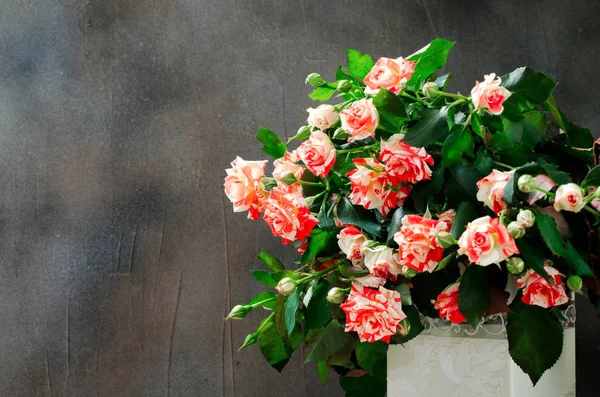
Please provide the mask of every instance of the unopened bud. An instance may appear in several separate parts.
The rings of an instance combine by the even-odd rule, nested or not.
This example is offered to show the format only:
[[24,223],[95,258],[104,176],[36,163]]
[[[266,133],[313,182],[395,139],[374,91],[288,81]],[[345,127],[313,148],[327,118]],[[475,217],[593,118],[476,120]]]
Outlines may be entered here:
[[407,278],[411,278],[416,276],[418,273],[418,271],[414,269],[410,268],[406,266],[403,266],[402,271],[402,275]]
[[280,178],[280,182],[284,183],[285,185],[290,186],[298,182],[298,180],[294,174],[292,173],[290,173]]
[[507,228],[510,235],[515,239],[522,238],[525,234],[525,229],[522,225],[522,224],[516,221],[510,222]]
[[341,288],[335,287],[331,289],[330,289],[327,295],[327,301],[334,304],[341,304],[346,298],[346,294]]
[[517,222],[519,222],[523,227],[528,228],[532,227],[534,224],[536,219],[534,213],[530,210],[521,210],[517,216]]
[[332,139],[337,140],[345,140],[350,136],[341,128],[337,128],[334,133],[332,137]]
[[423,93],[427,98],[431,99],[435,97],[439,94],[439,85],[434,82],[428,82],[424,84],[422,89]]
[[534,178],[530,175],[529,174],[525,174],[525,175],[520,176],[517,183],[518,183],[518,187],[521,192],[523,192],[528,193],[532,191],[532,187],[531,187],[534,182]]
[[512,257],[508,259],[507,258],[506,264],[507,262],[507,269],[510,273],[514,275],[518,275],[522,273],[524,269],[524,261],[519,257]]
[[258,339],[258,337],[257,333],[253,333],[246,336],[244,343],[239,349],[238,351],[240,351],[245,348],[249,346],[251,346],[257,343]]
[[242,305],[236,305],[231,311],[227,317],[226,320],[239,320],[245,318],[248,313],[252,310],[250,307]]
[[445,249],[450,247],[456,244],[455,240],[451,234],[447,232],[440,232],[437,236],[437,244],[441,247]]
[[567,284],[568,286],[571,290],[581,294],[582,292],[583,285],[581,277],[576,275],[571,275],[567,280]]
[[320,75],[321,74],[316,73],[312,73],[307,76],[305,83],[315,87],[318,87],[323,85],[326,84],[326,83]]
[[310,137],[310,136],[312,129],[310,126],[303,126],[298,129],[298,130],[296,134],[291,140],[304,140]]
[[404,337],[408,335],[410,333],[411,325],[409,320],[405,318],[406,319],[401,320],[397,329],[397,334]]
[[352,83],[348,80],[341,80],[338,82],[337,89],[338,91],[342,93],[346,93],[350,91],[352,88]]
[[297,285],[295,281],[288,277],[284,277],[286,278],[281,279],[278,284],[277,283],[276,289],[281,295],[288,296],[294,293],[296,289]]

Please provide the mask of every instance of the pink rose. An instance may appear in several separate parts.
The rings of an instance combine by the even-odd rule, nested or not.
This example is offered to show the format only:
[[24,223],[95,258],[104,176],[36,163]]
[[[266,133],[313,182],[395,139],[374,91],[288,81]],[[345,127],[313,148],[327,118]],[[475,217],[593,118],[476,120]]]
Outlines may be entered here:
[[356,205],[361,205],[368,209],[378,209],[384,217],[391,209],[402,205],[405,199],[410,192],[410,186],[404,185],[397,191],[384,168],[384,165],[377,160],[372,158],[361,158],[352,160],[357,168],[351,171],[346,175],[352,183],[352,190],[349,198],[352,203]]
[[353,142],[356,140],[363,140],[369,138],[369,137],[374,138],[376,129],[378,125],[378,113],[372,99],[361,99],[353,103],[345,109],[340,112],[341,124],[344,131],[350,135],[349,142]]
[[286,152],[284,156],[274,161],[274,170],[272,174],[275,179],[280,182],[281,178],[285,177],[291,173],[299,180],[301,179],[304,172],[305,168],[294,163],[300,160],[297,155],[296,151],[291,152]]
[[298,147],[297,152],[298,157],[302,160],[309,170],[312,173],[317,176],[324,177],[331,171],[336,159],[336,151],[328,135],[319,130],[315,130],[311,134],[309,139],[304,142]]
[[499,213],[508,207],[504,200],[503,196],[505,187],[510,179],[513,175],[515,171],[504,172],[493,169],[489,175],[477,182],[478,191],[476,196],[478,200],[482,202],[494,212]]
[[391,248],[384,245],[377,245],[379,246],[371,247],[367,246],[363,247],[364,263],[372,276],[386,279],[401,274],[401,268],[398,262],[399,258],[398,253]]
[[439,316],[448,320],[455,324],[466,322],[465,316],[460,311],[458,305],[458,296],[460,283],[454,283],[446,288],[442,293],[438,295],[437,300],[432,301],[436,310],[439,310]]
[[307,109],[309,116],[306,122],[311,126],[324,130],[329,128],[339,120],[339,114],[335,111],[335,107],[331,105],[325,104],[317,107],[316,109],[312,108]]
[[556,192],[554,204],[554,208],[557,212],[563,210],[577,213],[581,211],[586,205],[584,198],[584,192],[577,184],[571,183],[563,185],[559,186]]
[[354,226],[348,226],[343,229],[340,232],[337,236],[338,240],[338,244],[341,250],[352,263],[355,267],[363,263],[363,255],[361,251],[361,246],[366,240],[365,236]]
[[483,76],[485,77],[484,82],[480,83],[477,81],[475,86],[471,92],[472,101],[475,107],[479,109],[485,109],[492,114],[497,115],[501,114],[503,111],[503,102],[512,94],[507,89],[501,86],[501,78],[492,73],[492,74]]
[[225,193],[233,205],[234,212],[249,211],[248,218],[256,220],[263,208],[263,203],[266,197],[264,186],[261,180],[264,175],[264,172],[267,161],[246,161],[238,156],[231,164],[232,168],[226,169],[227,176],[224,183]]
[[467,255],[470,261],[481,266],[487,266],[493,263],[498,264],[512,255],[520,253],[513,239],[504,225],[499,223],[499,219],[486,216],[470,222],[458,241],[459,248],[458,253]]
[[310,234],[313,228],[318,224],[318,220],[312,215],[305,202],[299,186],[289,186],[279,185],[269,192],[270,194],[264,205],[264,219],[271,229],[274,236],[282,236],[283,244],[287,244],[296,241],[303,242]]
[[392,336],[399,331],[403,331],[400,322],[407,317],[402,310],[400,293],[394,291],[388,290],[381,286],[378,290],[359,286],[353,285],[350,293],[345,303],[340,306],[346,315],[346,321],[345,332],[357,332],[361,342],[368,342],[372,343],[379,340],[389,343]]
[[447,230],[450,231],[452,227],[452,225],[456,217],[456,212],[454,209],[450,209],[439,215],[438,217],[438,221],[446,223],[447,227]]
[[433,158],[426,152],[424,148],[416,148],[402,142],[403,134],[394,134],[387,142],[382,140],[381,145],[381,152],[379,159],[385,163],[385,169],[396,184],[403,182],[416,183],[423,180],[430,180],[432,172],[429,166],[434,164]]
[[407,215],[402,218],[402,226],[393,238],[399,244],[400,260],[401,265],[406,266],[419,272],[433,272],[443,257],[443,248],[438,245],[436,237],[441,232],[449,231],[447,223],[415,215]]
[[406,83],[410,80],[415,68],[415,62],[407,61],[402,58],[392,59],[381,57],[368,74],[364,77],[364,82],[367,87],[365,93],[373,95],[377,94],[382,87],[395,94],[399,94],[403,89]]
[[550,284],[546,279],[530,269],[517,281],[517,286],[523,289],[523,295],[521,299],[525,304],[532,305],[536,305],[545,308],[562,305],[566,303],[570,300],[566,294],[561,276],[563,276],[556,269],[548,265],[544,265],[545,270],[552,279],[555,285]]

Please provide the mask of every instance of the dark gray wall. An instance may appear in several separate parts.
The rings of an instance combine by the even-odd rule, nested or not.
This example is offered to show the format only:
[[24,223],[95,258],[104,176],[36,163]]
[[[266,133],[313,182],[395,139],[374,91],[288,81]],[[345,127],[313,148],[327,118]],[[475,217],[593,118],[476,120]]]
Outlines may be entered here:
[[[264,158],[253,138],[260,123],[289,138],[303,122],[309,102],[303,77],[316,70],[331,78],[336,66],[343,63],[347,46],[379,56],[406,56],[438,35],[458,42],[448,64],[456,75],[452,88],[465,92],[486,72],[504,73],[524,64],[540,68],[561,81],[556,98],[575,122],[600,131],[600,102],[596,96],[600,63],[600,6],[597,1],[571,0],[452,1],[432,0],[343,1],[143,0],[0,0],[0,396],[146,397],[157,396],[340,396],[335,377],[323,389],[311,367],[303,368],[299,353],[280,376],[261,359],[258,349],[235,352],[245,336],[256,327],[261,317],[253,313],[245,322],[223,323],[228,308],[262,290],[247,271],[259,266],[254,258],[261,247],[291,259],[294,254],[269,235],[266,225],[234,215],[222,191],[223,170],[236,155],[253,160]],[[597,396],[600,323],[582,303],[578,333],[578,396]]]

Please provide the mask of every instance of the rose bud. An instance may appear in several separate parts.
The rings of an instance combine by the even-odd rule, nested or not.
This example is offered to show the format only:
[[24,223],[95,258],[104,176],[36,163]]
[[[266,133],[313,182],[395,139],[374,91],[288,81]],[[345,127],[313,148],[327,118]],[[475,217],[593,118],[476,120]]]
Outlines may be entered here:
[[581,211],[585,207],[586,203],[584,199],[584,192],[577,184],[571,183],[559,186],[556,192],[554,205],[554,209],[557,211],[563,210],[577,213]]
[[346,93],[350,91],[352,88],[352,83],[348,80],[340,80],[337,87],[337,90],[342,93]]
[[326,104],[322,104],[316,108],[312,108],[306,109],[309,115],[307,119],[308,125],[315,127],[322,130],[325,130],[329,128],[338,121],[340,117],[334,106]]
[[337,140],[342,140],[346,141],[349,136],[341,127],[336,129],[332,137],[332,139]]
[[341,288],[335,287],[331,289],[330,289],[327,295],[327,301],[334,304],[341,304],[346,298],[346,294]]
[[280,182],[286,184],[284,185],[290,186],[298,182],[298,180],[293,173],[290,173],[285,176],[279,179]]
[[422,89],[423,93],[427,98],[431,99],[437,96],[439,92],[439,85],[434,82],[428,82],[424,84]]
[[403,337],[406,337],[410,332],[411,326],[410,321],[406,318],[402,320],[401,320],[398,326],[397,330],[397,334]]
[[571,290],[576,292],[580,294],[584,294],[582,292],[582,288],[583,286],[581,277],[576,275],[571,275],[567,280],[567,285]]
[[530,210],[520,210],[519,214],[517,216],[517,222],[521,224],[524,228],[529,228],[533,226],[535,222],[535,217],[534,213]]
[[309,126],[303,126],[298,129],[298,130],[295,136],[289,140],[302,140],[307,139],[310,135],[312,128]]
[[522,238],[525,234],[525,229],[522,224],[516,221],[512,221],[514,222],[510,222],[507,228],[508,231],[511,236],[515,239]]
[[320,75],[321,74],[316,73],[312,73],[307,76],[305,83],[315,87],[318,87],[323,85],[326,84],[326,83]]
[[524,262],[521,258],[517,257],[512,257],[508,259],[507,259],[506,263],[507,265],[507,269],[511,274],[516,275],[520,274],[523,272],[524,268]]
[[257,333],[253,333],[246,336],[244,343],[239,349],[238,351],[240,351],[245,348],[249,346],[251,346],[257,343],[258,339],[258,337]]
[[419,272],[417,270],[410,268],[407,266],[403,266],[402,269],[402,275],[407,278],[411,278],[416,276]]
[[437,244],[441,247],[445,249],[450,247],[456,244],[456,241],[449,232],[439,232],[437,236]]
[[281,279],[278,284],[277,283],[276,289],[281,295],[288,296],[294,293],[297,287],[297,283],[292,279],[288,277],[284,277],[286,278]]
[[532,191],[533,190],[531,186],[533,182],[533,178],[530,174],[526,174],[521,176],[518,180],[518,187],[521,192],[528,193]]
[[247,314],[251,311],[251,308],[247,306],[241,305],[236,305],[231,311],[227,317],[226,320],[239,320],[245,318]]

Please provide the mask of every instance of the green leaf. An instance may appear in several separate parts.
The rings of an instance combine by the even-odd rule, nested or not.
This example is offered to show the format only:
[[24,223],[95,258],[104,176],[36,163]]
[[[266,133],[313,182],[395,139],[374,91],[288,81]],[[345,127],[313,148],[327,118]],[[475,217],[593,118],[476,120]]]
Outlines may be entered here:
[[504,189],[503,196],[505,202],[511,206],[519,206],[520,202],[526,198],[525,194],[519,191],[518,184],[518,180],[522,175],[527,174],[536,175],[541,172],[541,167],[537,163],[528,163],[516,169],[514,174],[508,182]]
[[554,218],[553,218],[545,212],[537,210],[534,210],[536,218],[535,224],[541,235],[544,241],[553,254],[560,256],[564,256],[565,252],[563,241]]
[[483,177],[475,167],[461,163],[457,163],[448,169],[448,177],[446,181],[446,186],[445,190],[448,197],[456,205],[462,202],[475,200],[478,188],[477,187],[477,182]]
[[375,64],[370,55],[364,54],[356,50],[352,49],[347,49],[348,61],[348,68],[350,75],[357,79],[362,80],[368,74]]
[[489,286],[485,268],[481,266],[473,265],[466,268],[460,283],[459,289],[458,304],[460,311],[471,325],[476,328],[479,322],[489,305]]
[[450,233],[454,239],[458,240],[465,230],[468,223],[474,220],[477,216],[474,205],[468,202],[462,202],[458,206],[455,219],[452,224],[452,227]]
[[258,336],[260,349],[263,355],[270,365],[278,371],[281,372],[289,360],[290,354],[288,348],[277,332],[273,317],[269,319],[262,328]]
[[329,369],[326,360],[321,360],[316,362],[317,372],[319,376],[319,378],[322,384],[325,384],[327,380],[329,372]]
[[290,335],[294,329],[296,324],[296,311],[298,310],[300,303],[300,296],[302,292],[302,288],[297,288],[295,292],[287,297],[285,304],[285,323],[288,335]]
[[297,280],[301,277],[293,271],[289,270],[283,270],[278,272],[272,273],[272,277],[274,281],[278,283],[279,281],[285,277],[288,277],[294,280]]
[[301,259],[302,263],[306,263],[334,244],[334,242],[337,247],[337,232],[333,231],[327,231],[317,228],[316,228],[311,231],[310,237],[308,239],[308,245]]
[[515,105],[522,110],[527,110],[532,109],[536,106],[541,106],[549,98],[557,83],[542,73],[533,69],[525,67],[521,67],[510,73],[502,77],[502,85],[509,90],[513,94],[508,98],[507,102]]
[[359,206],[354,206],[347,197],[342,197],[337,206],[337,215],[339,220],[344,223],[355,225],[367,232],[378,237],[382,237],[381,227],[374,215],[363,207]]
[[445,168],[449,167],[461,161],[465,154],[473,157],[474,143],[473,138],[470,132],[466,127],[466,125],[457,125],[446,139],[442,151],[442,167]]
[[439,109],[426,108],[420,113],[421,119],[409,129],[404,138],[404,142],[405,142],[415,147],[425,147],[437,141],[442,141],[445,139],[449,132],[446,120],[447,120],[448,106],[443,107]]
[[488,151],[483,147],[481,147],[478,152],[476,159],[473,165],[478,171],[481,175],[489,175],[494,167],[494,163]]
[[452,252],[445,257],[440,261],[438,265],[435,269],[435,271],[439,271],[444,269],[445,268],[450,264],[455,262],[457,258],[457,256],[456,252]]
[[367,396],[372,397],[384,397],[387,389],[387,358],[376,361],[373,372],[373,375],[365,375],[357,377],[340,376],[340,384],[345,393],[346,397],[363,397]]
[[509,352],[513,360],[524,372],[528,374],[534,385],[538,382],[545,371],[553,366],[558,360],[562,352],[563,344],[563,327],[557,318],[549,311],[543,308],[524,304],[519,300],[515,299],[515,303],[511,305],[512,313],[508,313],[507,334],[509,346]]
[[516,239],[516,243],[519,250],[521,256],[524,261],[525,266],[532,269],[537,273],[547,279],[549,279],[549,276],[546,271],[544,267],[546,260],[542,251],[537,248],[527,240],[524,238]]
[[590,267],[588,263],[579,253],[573,246],[569,240],[566,245],[565,256],[572,272],[582,277],[594,277],[594,272]]
[[402,226],[402,219],[406,214],[403,208],[397,208],[394,212],[391,219],[390,223],[388,227],[388,232],[387,241],[388,243],[392,241],[394,236]]
[[600,186],[600,166],[595,166],[597,167],[592,168],[582,182],[581,185],[582,188],[592,187],[596,187]]
[[271,288],[273,288],[278,284],[273,279],[270,273],[264,270],[251,270],[252,275],[260,282],[265,285]]
[[378,127],[383,129],[393,134],[399,133],[402,127],[408,119],[405,108],[401,100],[394,94],[385,89],[380,89],[379,93],[374,97],[373,102],[377,109],[379,116],[379,122]]
[[312,343],[306,347],[306,356],[305,363],[318,361],[329,358],[345,346],[347,342],[351,339],[351,335],[345,332],[344,327],[334,320],[329,323],[318,335]]
[[446,90],[447,87],[449,83],[453,76],[453,74],[451,73],[446,73],[436,78],[434,82],[435,82],[442,91]]
[[477,113],[475,112],[471,114],[471,125],[474,132],[481,137],[484,138],[484,131],[481,116]]
[[416,307],[412,305],[403,305],[402,308],[403,312],[407,315],[407,319],[410,323],[410,329],[408,335],[404,336],[397,334],[392,337],[390,343],[393,344],[403,344],[409,341],[419,335],[424,329],[423,325],[420,318],[420,314]]
[[272,131],[261,126],[257,135],[257,139],[264,145],[262,149],[267,154],[276,159],[280,158],[284,156],[287,150],[287,146],[283,143],[281,141],[277,134]]
[[321,102],[329,100],[335,92],[337,87],[334,84],[328,83],[327,84],[315,88],[308,96],[313,100]]
[[264,308],[272,310],[275,306],[275,300],[276,296],[273,292],[267,291],[263,291],[250,300],[246,305],[254,305],[259,303]]
[[304,311],[304,322],[305,332],[308,332],[308,330],[320,328],[326,325],[331,320],[332,316],[331,312],[328,307],[326,297],[331,287],[329,283],[325,281],[321,281],[313,290],[313,295],[308,305]]
[[373,372],[376,362],[384,357],[387,353],[389,344],[381,341],[377,341],[373,343],[366,342],[358,343],[355,348],[357,361],[360,367],[367,371],[369,374],[373,375]]
[[533,149],[543,137],[546,133],[547,127],[546,114],[543,112],[537,111],[533,111],[528,113],[524,120],[522,122],[522,134],[521,143]]
[[283,264],[279,259],[263,250],[262,249],[258,256],[258,259],[266,265],[273,272],[277,272],[285,270],[285,268]]
[[588,148],[593,145],[594,139],[589,129],[582,128],[570,122],[558,107],[552,95],[547,100],[543,107],[548,110],[549,110],[555,122],[567,135],[570,145],[580,148]]
[[428,45],[409,57],[408,60],[416,62],[415,70],[410,80],[407,85],[413,85],[424,81],[436,71],[442,68],[446,63],[448,54],[455,43],[440,38],[436,38]]
[[282,295],[278,295],[276,301],[274,312],[274,319],[276,330],[279,335],[286,344],[290,345],[286,324],[285,308],[286,304],[286,296]]

